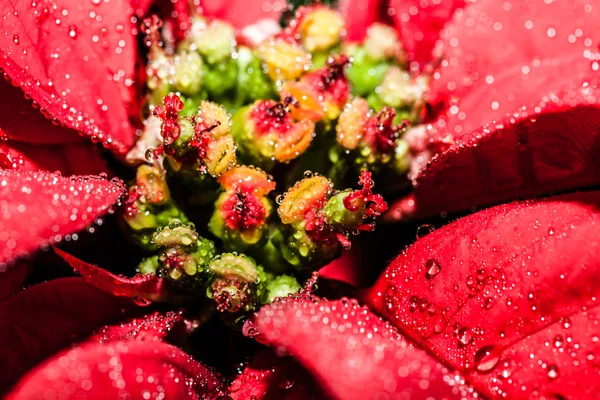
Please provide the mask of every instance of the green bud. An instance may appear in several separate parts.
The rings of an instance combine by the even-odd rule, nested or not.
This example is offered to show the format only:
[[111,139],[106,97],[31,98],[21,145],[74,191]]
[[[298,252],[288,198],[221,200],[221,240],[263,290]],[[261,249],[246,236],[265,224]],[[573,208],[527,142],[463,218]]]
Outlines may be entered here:
[[266,291],[265,293],[266,297],[264,300],[266,304],[271,303],[275,298],[280,297],[285,297],[291,294],[298,293],[302,288],[295,278],[289,275],[280,275],[267,282],[266,287]]
[[389,68],[389,64],[385,62],[374,61],[369,58],[364,47],[356,47],[351,55],[352,57],[352,64],[348,67],[346,72],[348,79],[351,84],[353,94],[356,95],[365,97],[374,92],[377,87],[381,82],[386,72]]
[[158,168],[145,164],[143,164],[138,167],[136,174],[136,189],[140,196],[140,201],[143,202],[158,205],[165,205],[171,198],[169,189],[163,172],[161,172]]
[[138,265],[138,269],[141,274],[146,275],[150,275],[155,274],[159,266],[159,262],[158,257],[157,255],[143,259]]
[[[229,58],[235,49],[235,31],[232,25],[220,20],[214,20],[208,23],[201,21],[195,22],[199,27],[199,29],[193,29],[193,40],[196,47],[209,64],[215,64],[220,63]],[[203,27],[197,24],[204,24]]]
[[258,274],[255,262],[249,258],[242,254],[232,253],[224,253],[214,258],[208,266],[209,271],[219,278],[223,278],[229,280],[247,283],[256,283],[258,279]]
[[364,215],[364,208],[360,208],[355,212],[348,210],[344,204],[344,200],[352,191],[343,191],[331,197],[326,204],[323,210],[323,213],[326,218],[328,223],[336,228],[352,227],[362,222]]
[[188,144],[190,140],[194,134],[194,126],[192,122],[189,118],[181,117],[179,119],[180,133],[178,137],[173,144],[173,147],[179,152],[183,153],[189,150]]
[[237,83],[238,67],[235,59],[229,58],[226,60],[214,65],[204,64],[203,68],[205,77],[205,82],[204,84],[207,91],[212,97],[221,97],[236,86]]
[[167,226],[162,227],[155,232],[153,239],[154,244],[160,247],[175,247],[173,246],[188,247],[194,245],[198,239],[198,235],[193,224],[192,223],[186,224],[177,219],[173,219]]
[[243,255],[239,255],[236,253],[226,253],[214,258],[209,264],[208,269],[213,275],[210,286],[207,289],[207,296],[215,301],[217,305],[217,309],[222,312],[226,311],[231,313],[252,311],[255,308],[257,299],[256,292],[257,285],[259,282],[259,271],[257,266],[254,261]]
[[193,51],[186,51],[181,54],[176,56],[174,60],[174,65],[173,84],[175,89],[186,95],[195,95],[199,93],[202,87],[203,79],[203,71],[202,67],[203,63],[202,59],[198,53]]
[[394,168],[397,173],[403,175],[409,170],[411,163],[410,150],[410,146],[406,140],[399,139],[396,144],[395,151],[394,164]]
[[206,266],[215,254],[215,247],[213,242],[209,240],[198,236],[192,223],[185,224],[178,220],[172,220],[168,225],[158,230],[153,237],[153,243],[160,249],[160,253],[158,257],[159,265],[159,274],[177,283],[179,287],[186,290],[191,289],[204,282],[206,278],[207,274]]
[[246,47],[240,47],[238,50],[238,63],[239,69],[237,85],[237,101],[239,105],[245,105],[259,99],[274,99],[278,96],[273,83],[268,76],[262,69],[262,61],[257,53]]

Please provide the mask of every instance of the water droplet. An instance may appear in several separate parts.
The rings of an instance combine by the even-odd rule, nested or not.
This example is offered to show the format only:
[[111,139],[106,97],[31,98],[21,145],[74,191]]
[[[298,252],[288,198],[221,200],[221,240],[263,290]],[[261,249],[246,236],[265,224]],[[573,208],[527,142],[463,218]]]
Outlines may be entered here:
[[557,366],[555,365],[549,365],[547,368],[548,373],[548,377],[551,381],[552,380],[556,379],[559,375],[559,371]]
[[458,348],[462,348],[466,346],[471,342],[472,338],[472,336],[469,329],[465,327],[461,327],[458,331],[457,333],[458,343]]
[[423,224],[417,228],[416,234],[416,238],[419,239],[431,233],[435,230],[434,226],[430,224]]
[[478,372],[483,373],[487,373],[493,370],[497,365],[500,359],[498,352],[496,350],[495,346],[489,345],[481,348],[475,353],[474,360],[475,368]]
[[292,388],[295,382],[294,378],[284,374],[280,379],[278,382],[278,386],[283,389],[288,390]]
[[19,44],[19,37],[18,35],[14,35],[13,37],[13,41],[15,44]]
[[71,25],[69,28],[69,36],[74,39],[76,38],[77,34],[77,30],[75,26]]
[[426,279],[432,279],[436,277],[441,271],[441,265],[437,260],[433,259],[428,259],[425,265],[426,269],[426,273],[425,275]]
[[136,305],[144,307],[151,305],[152,303],[151,301],[145,298],[137,296],[133,296],[133,301]]
[[311,178],[313,175],[314,174],[310,171],[308,170],[303,173],[304,178]]

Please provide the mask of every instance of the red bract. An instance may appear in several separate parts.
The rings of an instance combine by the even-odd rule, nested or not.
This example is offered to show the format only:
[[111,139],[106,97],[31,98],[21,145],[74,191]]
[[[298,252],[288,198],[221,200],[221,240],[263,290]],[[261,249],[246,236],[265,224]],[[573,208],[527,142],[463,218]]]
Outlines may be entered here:
[[[600,99],[597,49],[599,36],[596,27],[600,9],[585,1],[547,3],[537,0],[505,2],[486,1],[467,6],[464,12],[457,14],[445,30],[438,48],[444,59],[432,82],[431,99],[442,111],[442,117],[428,126],[428,133],[433,143],[443,141],[452,144],[450,148],[433,158],[414,179],[416,214],[433,215],[443,211],[465,210],[472,206],[483,205],[597,184],[600,176],[596,161],[600,154],[596,141],[600,124]],[[560,27],[556,22],[555,15],[561,15]],[[480,43],[494,43],[488,47]]]
[[99,344],[90,343],[74,349],[64,351],[36,368],[25,377],[9,395],[6,399],[37,399],[44,395],[56,397],[76,398],[83,395],[88,399],[100,399],[126,397],[137,399],[160,397],[178,399],[216,399],[221,395],[220,380],[204,367],[178,348],[164,343],[154,343],[151,347],[141,341],[130,340]]
[[0,9],[5,16],[3,27],[14,27],[0,37],[1,56],[0,66],[11,79],[43,109],[68,127],[79,130],[121,152],[133,143],[133,131],[129,121],[128,107],[132,100],[132,84],[136,51],[130,18],[131,10],[128,2],[124,0],[107,3],[59,1],[50,3],[42,2],[31,3],[15,2],[11,0],[4,3]]
[[[0,347],[0,358],[4,366],[11,366],[4,369],[0,377],[0,394],[5,391],[23,374],[37,363],[57,350],[66,347],[75,340],[88,334],[104,325],[118,322],[123,316],[123,312],[130,311],[135,307],[131,301],[109,295],[88,284],[80,278],[64,278],[37,285],[17,294],[0,304],[0,336],[2,340]],[[1,278],[5,279],[4,273]]]
[[598,277],[600,254],[600,192],[588,192],[500,206],[463,218],[422,238],[396,258],[377,283],[365,296],[374,309],[385,316],[405,334],[448,365],[465,375],[465,379],[490,398],[518,398],[527,393],[540,398],[592,398],[600,389],[600,382],[592,378],[597,372],[596,355],[600,349],[598,338],[600,283]]
[[401,37],[403,46],[406,50],[408,59],[415,63],[410,65],[413,68],[417,67],[424,68],[429,61],[435,63],[438,61],[432,58],[432,51],[439,37],[439,33],[446,23],[450,21],[456,10],[465,5],[465,0],[449,0],[431,1],[425,2],[417,0],[390,0],[390,9],[394,10],[391,16],[395,23],[397,30]]
[[[328,301],[304,293],[264,307],[246,327],[246,333],[294,358],[276,358],[273,352],[263,351],[230,387],[232,398],[318,398],[363,399],[405,396],[442,399],[475,397],[475,390],[489,398],[590,398],[600,391],[597,377],[599,344],[598,325],[600,191],[499,206],[464,218],[426,236],[402,253],[371,290],[364,291],[361,298],[391,323],[385,322],[353,300]],[[370,22],[393,19],[402,38],[411,69],[432,72],[429,123],[418,140],[429,163],[416,174],[414,200],[403,200],[403,209],[427,216],[600,183],[598,135],[600,127],[598,52],[600,9],[590,1],[486,0],[477,1],[346,1],[341,7],[348,20],[348,38],[360,39]],[[136,60],[136,18],[160,7],[147,0],[24,2],[8,1],[0,7],[5,17],[0,42],[0,67],[21,92],[5,82],[1,85],[0,135],[10,141],[0,145],[0,167],[21,170],[0,172],[0,271],[44,244],[56,242],[91,223],[117,202],[122,190],[121,184],[94,177],[67,178],[47,172],[25,172],[39,168],[70,173],[90,173],[107,168],[88,156],[92,145],[80,143],[76,129],[121,155],[130,148],[135,138],[130,117],[138,119],[132,87]],[[119,277],[58,250],[60,255],[92,284],[112,294],[104,294],[79,278],[61,279],[29,288],[0,303],[0,360],[9,367],[0,377],[0,392],[38,362],[109,323],[80,346],[65,350],[37,366],[17,384],[8,399],[55,397],[115,398],[119,397],[216,398],[226,394],[219,377],[166,341],[182,316],[173,312],[129,320],[140,309],[122,295],[148,305],[149,301],[178,301],[157,276]],[[283,2],[255,2],[250,10],[228,1],[201,2],[205,14],[228,19],[239,28],[282,9]],[[178,39],[185,28],[188,2],[175,1],[165,19]],[[27,271],[16,266],[1,277],[0,301],[23,284]]]
[[12,263],[15,258],[26,254],[45,244],[61,241],[65,235],[78,231],[91,224],[100,216],[107,212],[122,194],[123,188],[120,183],[92,176],[65,178],[58,174],[42,172],[18,172],[7,170],[0,170],[0,206],[2,217],[0,221],[0,232],[6,232],[0,239],[0,267],[6,263]]
[[55,252],[67,262],[74,270],[82,275],[85,280],[103,291],[119,296],[129,297],[134,299],[139,305],[148,305],[153,301],[167,301],[176,302],[181,299],[181,295],[173,294],[164,280],[156,275],[147,275],[139,274],[131,278],[120,275],[118,276],[96,266],[85,262],[57,248],[54,248]]
[[[331,397],[338,399],[373,399],[385,396],[403,395],[412,398],[460,399],[469,389],[461,385],[461,377],[452,373],[424,352],[411,345],[391,326],[353,300],[329,301],[305,295],[295,298],[284,299],[262,308],[253,321],[248,322],[261,342],[274,346],[280,352],[289,352],[305,367],[309,370]],[[264,391],[256,394],[264,398],[271,389],[267,384]]]

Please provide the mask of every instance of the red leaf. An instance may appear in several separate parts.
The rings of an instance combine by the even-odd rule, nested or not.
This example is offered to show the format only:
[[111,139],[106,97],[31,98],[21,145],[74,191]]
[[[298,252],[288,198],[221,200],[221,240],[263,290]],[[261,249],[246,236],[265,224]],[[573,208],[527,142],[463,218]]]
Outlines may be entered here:
[[[595,27],[600,14],[600,9],[581,1],[547,3],[538,0],[531,2],[480,2],[470,7],[447,28],[444,63],[432,85],[432,101],[446,102],[446,114],[430,126],[429,134],[436,140],[442,139],[454,143],[450,148],[437,156],[415,178],[415,205],[417,214],[428,215],[453,211],[592,185],[600,183],[600,168],[596,160],[600,155],[600,147],[596,144],[600,125],[600,77],[591,59],[595,57],[592,47],[600,38]],[[561,16],[560,27],[556,26],[556,14]],[[494,44],[481,47],[481,42]]]
[[130,398],[135,399],[155,398],[178,399],[216,399],[225,393],[219,376],[213,373],[179,349],[171,345],[159,342],[150,343],[137,341],[119,341],[106,344],[89,343],[80,347],[64,351],[40,365],[24,377],[9,394],[7,399],[71,398],[102,399]]
[[80,230],[108,211],[110,207],[118,200],[124,188],[121,183],[91,176],[65,178],[56,173],[0,170],[0,232],[5,232],[0,237],[0,265],[4,262],[11,262],[14,258],[24,255],[49,242],[59,242],[63,236]]
[[47,113],[68,127],[85,132],[94,140],[98,140],[121,154],[132,144],[135,136],[129,121],[128,107],[132,101],[132,83],[136,51],[135,37],[132,33],[131,8],[127,0],[114,0],[110,2],[64,0],[27,2],[8,0],[0,4],[0,11],[4,16],[0,38],[0,66],[9,77]]
[[35,171],[41,169],[51,172],[60,171],[64,176],[75,175],[96,175],[110,171],[105,161],[95,145],[85,142],[80,142],[50,145],[37,145],[30,143],[22,143],[9,141],[4,143],[0,143],[0,157],[4,162],[0,161],[0,166],[9,169],[24,170]]
[[326,399],[313,379],[290,357],[279,357],[269,350],[264,350],[258,354],[237,378],[233,382],[230,387],[230,396],[235,400],[243,400],[250,399],[257,400],[280,399],[285,400]]
[[460,377],[449,373],[444,367],[427,354],[408,343],[396,330],[353,300],[329,301],[310,298],[305,295],[298,298],[287,298],[262,308],[253,322],[260,335],[260,341],[291,353],[316,379],[328,393],[335,398],[347,400],[385,398],[393,395],[414,398],[427,398],[446,399],[461,398],[461,392],[464,388],[459,385]]
[[244,0],[211,0],[201,2],[202,13],[205,15],[225,20],[231,23],[237,28],[241,29],[248,25],[256,23],[261,19],[271,19],[278,20],[282,12],[286,9],[287,5],[285,0],[279,0],[267,2],[254,0],[250,1]]
[[5,300],[15,293],[19,292],[23,287],[23,285],[32,267],[26,262],[20,262],[11,267],[6,267],[3,271],[0,266],[0,304]]
[[[463,13],[457,13],[451,24],[442,33],[442,38],[436,51],[443,55],[445,60],[436,79],[432,83],[432,97],[441,101],[443,97],[454,96],[462,97],[465,92],[482,89],[490,81],[499,78],[507,71],[513,68],[526,71],[523,75],[536,76],[538,67],[549,61],[559,68],[563,62],[576,55],[583,61],[585,51],[594,52],[600,38],[596,23],[600,15],[599,7],[593,7],[589,0],[573,0],[569,2],[537,0],[516,0],[509,3],[496,1],[481,1],[469,5]],[[569,73],[552,75],[555,81],[569,80],[582,70],[577,68]],[[527,80],[522,83],[517,80],[512,85],[513,90],[520,89],[515,94],[519,96],[528,91]],[[590,61],[582,63],[587,69],[589,76],[592,72]],[[520,105],[527,105],[529,100],[516,105],[513,111]],[[535,93],[539,95],[545,95],[550,91]],[[561,16],[558,24],[557,16]]]
[[133,310],[133,304],[129,301],[106,294],[90,285],[80,278],[63,278],[40,284],[20,292],[0,304],[0,358],[4,367],[0,376],[0,395],[25,372],[37,363],[57,350],[69,345],[78,337],[87,335],[95,329],[107,324],[118,322],[123,316],[124,310]]
[[153,301],[163,301],[178,302],[182,296],[172,293],[166,281],[156,275],[148,275],[138,274],[132,278],[128,278],[122,275],[115,275],[94,265],[85,262],[55,247],[54,251],[61,257],[77,272],[81,274],[86,281],[98,288],[113,295],[133,298],[140,305],[148,305]]
[[177,322],[181,321],[181,314],[174,312],[167,312],[164,316],[159,311],[138,319],[133,319],[125,323],[103,327],[94,333],[88,340],[101,343],[105,342],[130,340],[147,341],[160,341],[166,338]]
[[519,398],[530,395],[539,398],[581,399],[594,397],[600,390],[600,380],[596,379],[598,365],[594,355],[600,354],[599,330],[600,262],[600,192],[586,192],[494,207],[463,218],[425,236],[399,255],[365,297],[375,310],[384,315],[405,334],[461,373],[478,390],[489,398]]
[[5,138],[32,143],[53,144],[80,141],[83,139],[74,130],[55,125],[38,110],[33,107],[31,100],[26,99],[21,89],[12,85],[6,80],[0,79],[0,117],[0,138]]
[[433,61],[432,52],[436,43],[440,36],[440,32],[446,23],[450,21],[456,10],[465,6],[465,0],[449,0],[424,2],[419,0],[390,0],[391,8],[394,11],[392,15],[399,33],[409,61],[414,62],[422,69],[426,63]]
[[340,0],[339,9],[346,21],[347,32],[346,39],[354,41],[360,41],[366,36],[366,32],[369,26],[376,22],[381,22],[389,18],[387,11],[388,5],[386,0],[363,0],[359,1],[351,0]]

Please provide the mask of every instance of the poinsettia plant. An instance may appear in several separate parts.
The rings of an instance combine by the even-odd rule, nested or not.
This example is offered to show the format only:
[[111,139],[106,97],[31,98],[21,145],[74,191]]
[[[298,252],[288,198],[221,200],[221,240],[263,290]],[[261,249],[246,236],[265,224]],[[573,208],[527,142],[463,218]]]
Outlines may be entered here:
[[[593,399],[600,393],[599,235],[600,33],[600,4],[592,0],[348,1],[298,6],[295,2],[68,0],[21,2],[8,0],[0,5],[4,14],[0,44],[3,106],[0,110],[0,324],[0,395],[9,399],[120,398],[294,399],[485,398]],[[384,258],[400,252],[386,268]]]

